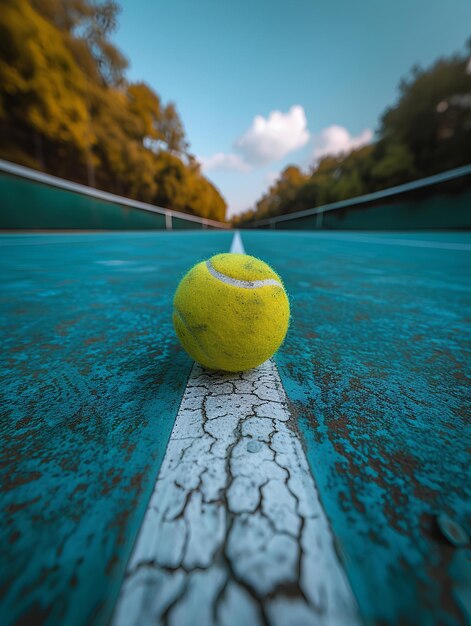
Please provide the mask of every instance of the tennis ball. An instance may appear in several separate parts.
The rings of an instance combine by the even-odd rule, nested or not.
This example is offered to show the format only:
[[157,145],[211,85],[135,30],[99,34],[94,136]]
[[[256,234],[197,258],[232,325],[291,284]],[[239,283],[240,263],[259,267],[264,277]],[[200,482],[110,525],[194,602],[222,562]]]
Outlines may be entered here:
[[214,256],[208,261],[197,263],[184,277],[177,288],[174,298],[173,323],[178,337],[183,347],[190,356],[206,368],[233,372],[249,370],[256,367],[271,357],[283,342],[289,325],[290,310],[288,298],[280,278],[266,263],[249,255],[227,253]]

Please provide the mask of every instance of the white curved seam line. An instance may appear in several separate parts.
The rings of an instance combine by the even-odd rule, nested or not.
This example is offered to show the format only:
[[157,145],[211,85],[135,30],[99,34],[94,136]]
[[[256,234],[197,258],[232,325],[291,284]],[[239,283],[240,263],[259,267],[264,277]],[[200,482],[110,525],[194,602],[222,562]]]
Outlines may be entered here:
[[206,261],[206,266],[211,275],[217,279],[229,285],[236,287],[250,289],[254,289],[267,286],[276,286],[282,288],[282,284],[278,281],[274,279],[270,279],[251,281],[247,281],[235,279],[224,274],[216,270],[212,265],[210,261]]
[[203,346],[195,334],[192,330],[186,319],[179,309],[174,306],[174,311],[175,315],[179,318],[181,322],[187,331],[192,337],[206,358],[210,361],[210,358]]

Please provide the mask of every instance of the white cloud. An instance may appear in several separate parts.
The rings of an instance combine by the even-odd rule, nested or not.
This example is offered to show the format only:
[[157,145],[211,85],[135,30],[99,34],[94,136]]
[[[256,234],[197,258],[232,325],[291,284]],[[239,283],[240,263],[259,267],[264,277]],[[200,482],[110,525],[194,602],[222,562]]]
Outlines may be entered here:
[[270,113],[267,118],[256,116],[247,131],[234,142],[234,146],[239,154],[218,152],[208,157],[198,156],[203,172],[208,172],[212,170],[228,170],[244,172],[250,171],[253,166],[262,166],[272,162],[278,161],[289,153],[302,147],[309,141],[310,134],[307,128],[307,122],[304,108],[299,105],[293,105],[287,113],[275,110]]
[[239,155],[219,152],[209,157],[197,157],[202,166],[202,170],[205,172],[212,170],[225,170],[248,171],[250,168]]
[[304,108],[299,105],[295,105],[286,113],[275,110],[270,113],[267,118],[256,116],[248,130],[235,142],[235,147],[242,156],[245,162],[254,165],[262,165],[280,160],[289,153],[302,147],[308,142],[310,135],[307,129],[307,122]]
[[352,150],[357,149],[371,142],[373,137],[373,132],[369,129],[365,129],[358,135],[354,137],[350,135],[347,129],[338,125],[333,125],[326,128],[318,135],[314,137],[314,147],[313,157],[316,161],[327,155],[337,155],[350,152]]

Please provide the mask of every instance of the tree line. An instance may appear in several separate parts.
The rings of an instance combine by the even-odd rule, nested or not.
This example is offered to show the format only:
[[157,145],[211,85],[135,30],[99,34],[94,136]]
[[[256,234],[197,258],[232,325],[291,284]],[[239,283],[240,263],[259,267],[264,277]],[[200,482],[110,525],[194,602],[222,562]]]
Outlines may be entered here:
[[110,36],[117,27],[118,6],[113,0],[2,0],[0,21],[0,157],[24,165],[115,193],[175,210],[218,220],[225,220],[226,203],[217,189],[202,175],[199,165],[190,152],[182,122],[173,103],[163,103],[159,95],[143,82],[131,82],[126,79],[127,60],[111,42]]
[[440,58],[427,70],[414,65],[407,77],[400,81],[398,101],[383,113],[375,141],[371,144],[345,154],[323,157],[305,172],[293,165],[286,167],[276,181],[251,209],[233,218],[234,226],[241,226],[252,221],[300,211],[376,191],[454,168],[471,162],[471,38],[465,52],[456,54],[448,58]]

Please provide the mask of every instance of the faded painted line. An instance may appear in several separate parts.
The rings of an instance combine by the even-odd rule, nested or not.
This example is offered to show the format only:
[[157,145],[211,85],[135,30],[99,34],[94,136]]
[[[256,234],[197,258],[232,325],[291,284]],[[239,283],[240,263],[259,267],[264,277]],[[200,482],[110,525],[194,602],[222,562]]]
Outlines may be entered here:
[[471,251],[471,244],[444,242],[436,242],[424,240],[388,238],[361,235],[357,236],[353,235],[334,235],[322,233],[312,233],[316,238],[321,239],[341,241],[346,241],[356,243],[378,243],[386,245],[395,245],[412,247],[451,250]]
[[341,566],[336,557],[332,537],[289,410],[284,390],[274,363],[269,361],[255,370],[237,375],[210,373],[198,365],[194,366],[175,424],[161,469],[127,572],[114,617],[114,626],[145,626],[149,624],[251,626],[296,624],[352,626],[358,623],[355,603]]
[[232,241],[231,245],[230,250],[231,253],[240,254],[245,254],[245,250],[244,249],[239,231],[235,231]]
[[176,626],[281,626],[292,625],[354,626],[359,623],[355,601],[334,548],[333,538],[319,499],[275,363],[268,361],[257,369],[239,374],[209,372],[197,364],[193,367],[148,509],[130,560],[113,619],[113,626],[171,625]]

